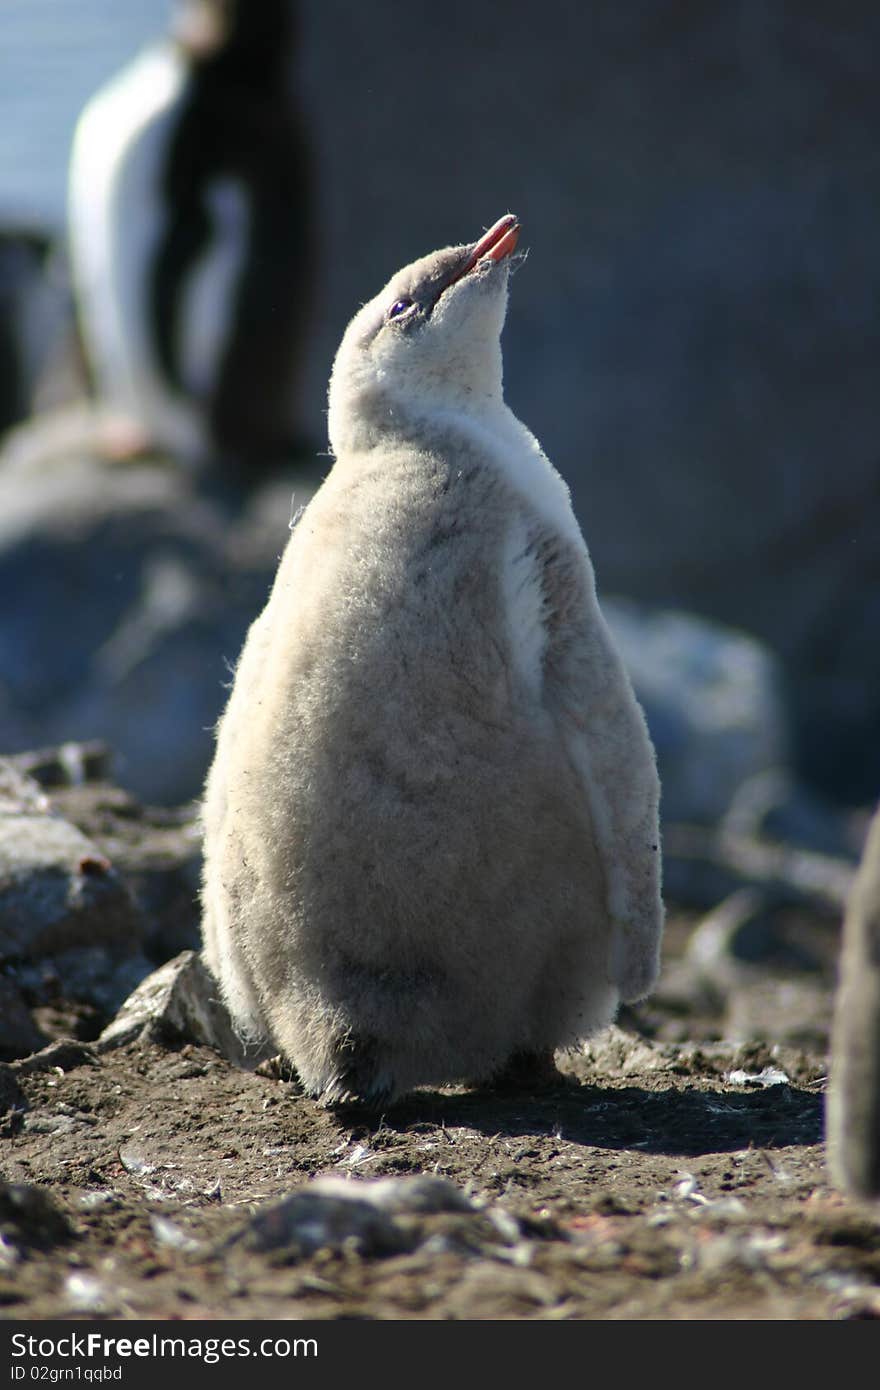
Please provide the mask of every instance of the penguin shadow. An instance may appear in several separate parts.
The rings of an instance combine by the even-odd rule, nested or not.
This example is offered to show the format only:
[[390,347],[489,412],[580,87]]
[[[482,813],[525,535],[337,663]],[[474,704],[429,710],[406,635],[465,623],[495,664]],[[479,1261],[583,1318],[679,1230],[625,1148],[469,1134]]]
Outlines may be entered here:
[[559,1080],[537,1089],[487,1085],[470,1088],[419,1089],[380,1111],[349,1103],[326,1106],[339,1123],[361,1140],[382,1130],[406,1135],[418,1130],[461,1128],[475,1130],[488,1138],[533,1136],[551,1137],[593,1148],[637,1150],[646,1154],[688,1157],[750,1148],[769,1149],[820,1144],[823,1136],[823,1096],[785,1084],[739,1093],[631,1086],[602,1088],[560,1073]]

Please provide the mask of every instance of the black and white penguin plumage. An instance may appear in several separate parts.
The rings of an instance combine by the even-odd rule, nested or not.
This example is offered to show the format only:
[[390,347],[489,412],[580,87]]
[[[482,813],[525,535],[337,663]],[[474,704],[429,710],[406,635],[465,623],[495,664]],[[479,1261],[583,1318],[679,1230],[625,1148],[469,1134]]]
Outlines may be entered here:
[[203,930],[206,960],[244,1037],[282,1051],[313,1096],[381,1104],[421,1084],[489,1079],[524,1059],[536,1064],[612,1021],[620,1001],[642,998],[656,979],[662,930],[657,770],[646,724],[597,603],[591,562],[563,480],[503,400],[500,335],[506,311],[508,270],[519,228],[510,213],[473,244],[443,249],[403,269],[351,321],[337,355],[329,389],[329,430],[336,463],[291,533],[267,607],[250,629],[223,718],[204,800]]
[[69,226],[72,272],[84,345],[100,403],[143,433],[143,442],[195,464],[209,464],[246,486],[289,458],[300,444],[298,384],[313,281],[312,172],[307,139],[292,87],[299,32],[295,0],[178,0],[172,34],[142,53],[89,101],[76,126],[69,171]]

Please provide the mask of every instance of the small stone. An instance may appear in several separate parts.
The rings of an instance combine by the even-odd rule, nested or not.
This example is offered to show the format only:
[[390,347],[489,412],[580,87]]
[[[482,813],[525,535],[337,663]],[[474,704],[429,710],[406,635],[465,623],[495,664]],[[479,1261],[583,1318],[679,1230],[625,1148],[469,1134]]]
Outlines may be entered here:
[[72,1306],[78,1310],[92,1312],[105,1312],[111,1305],[112,1299],[107,1286],[94,1276],[87,1273],[77,1271],[69,1275],[65,1281],[65,1292]]
[[786,722],[780,687],[780,672],[773,654],[755,638],[682,611],[649,609],[617,598],[603,601],[603,609],[643,708],[656,750],[663,794],[664,821],[713,824],[722,817],[738,788],[750,775],[783,765],[787,759]]
[[45,1251],[58,1244],[65,1243],[73,1237],[73,1230],[68,1219],[46,1190],[33,1184],[23,1183],[8,1183],[0,1178],[0,1233],[16,1247],[30,1247]]
[[790,1078],[787,1073],[777,1067],[767,1066],[756,1073],[740,1069],[731,1070],[725,1078],[731,1085],[754,1086],[767,1087],[790,1084]]
[[281,1201],[264,1207],[233,1240],[242,1241],[246,1248],[262,1251],[285,1249],[297,1257],[305,1257],[320,1249],[339,1249],[350,1246],[363,1255],[383,1255],[414,1248],[419,1242],[419,1231],[410,1223],[399,1223],[398,1217],[428,1216],[444,1212],[476,1212],[476,1208],[452,1182],[432,1174],[414,1177],[353,1180],[328,1176],[318,1178]]
[[70,1038],[60,1038],[49,1044],[38,1052],[32,1055],[15,1062],[12,1069],[16,1075],[26,1075],[46,1071],[59,1070],[64,1073],[74,1070],[83,1065],[94,1065],[97,1061],[94,1051],[89,1045]]
[[197,952],[184,951],[143,980],[123,1004],[118,1014],[102,1032],[97,1043],[98,1052],[103,1052],[123,1045],[139,1037],[159,1042],[172,1038],[190,1040],[212,1047],[240,1066],[248,1063],[246,1050],[235,1031],[219,995],[219,989]]

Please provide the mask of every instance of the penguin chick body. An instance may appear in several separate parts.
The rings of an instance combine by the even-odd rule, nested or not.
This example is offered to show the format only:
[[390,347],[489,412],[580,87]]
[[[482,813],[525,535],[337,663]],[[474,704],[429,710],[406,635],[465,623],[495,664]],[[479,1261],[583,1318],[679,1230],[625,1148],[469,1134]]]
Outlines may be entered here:
[[68,214],[73,285],[86,356],[100,403],[141,430],[145,441],[191,464],[220,463],[238,481],[254,482],[268,468],[286,460],[297,436],[297,392],[312,273],[311,170],[305,137],[289,91],[297,31],[293,0],[178,0],[175,30],[134,59],[87,103],[77,123],[70,159]]
[[292,532],[267,606],[248,634],[219,731],[204,800],[203,932],[206,958],[243,1036],[280,1048],[313,1096],[378,1104],[423,1084],[489,1079],[519,1054],[541,1054],[578,1041],[611,1021],[620,1002],[645,996],[657,975],[662,928],[657,773],[645,722],[597,604],[590,560],[562,479],[503,401],[500,335],[506,309],[509,260],[519,229],[509,214],[474,245],[444,249],[405,268],[353,318],[336,356],[329,391],[329,430],[336,463]]

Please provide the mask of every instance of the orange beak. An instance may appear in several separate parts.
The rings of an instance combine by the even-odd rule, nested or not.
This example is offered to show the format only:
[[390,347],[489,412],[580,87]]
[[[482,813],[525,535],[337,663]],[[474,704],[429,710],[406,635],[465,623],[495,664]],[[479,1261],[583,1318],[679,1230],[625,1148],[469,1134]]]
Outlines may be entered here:
[[486,258],[499,262],[514,251],[519,239],[520,226],[515,215],[509,213],[500,218],[474,245],[464,263],[449,283],[453,284],[472,271],[478,262]]

